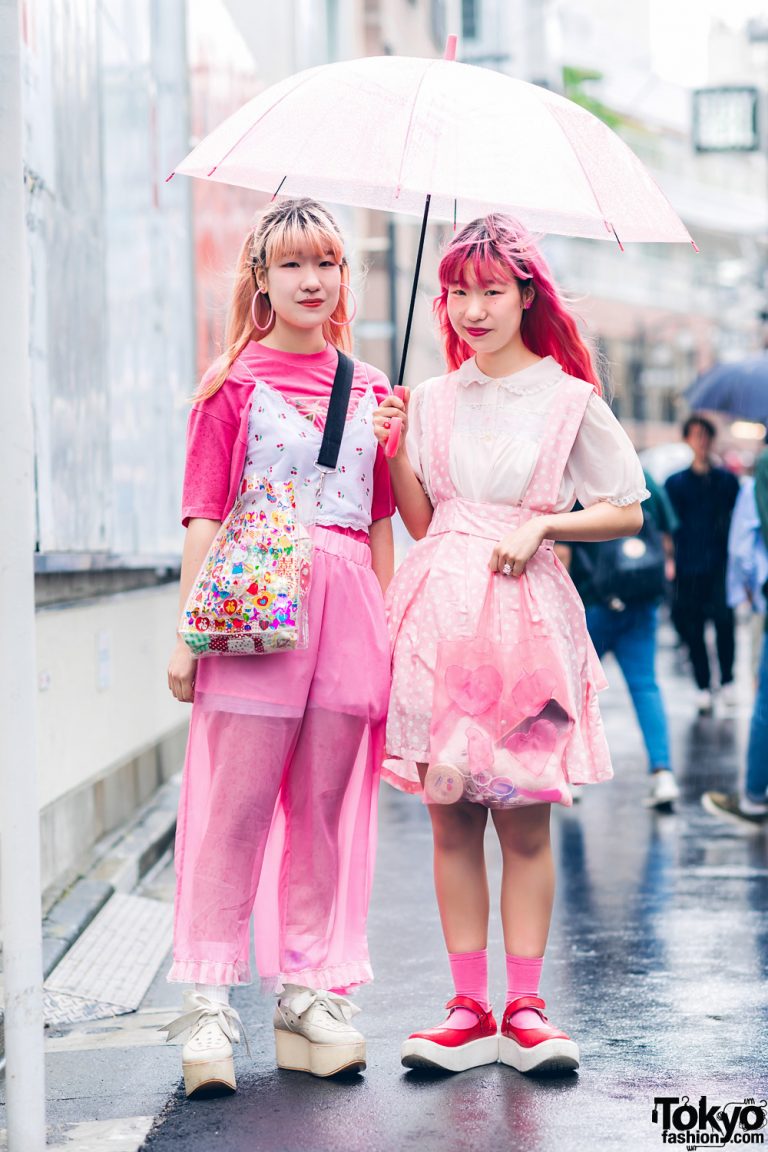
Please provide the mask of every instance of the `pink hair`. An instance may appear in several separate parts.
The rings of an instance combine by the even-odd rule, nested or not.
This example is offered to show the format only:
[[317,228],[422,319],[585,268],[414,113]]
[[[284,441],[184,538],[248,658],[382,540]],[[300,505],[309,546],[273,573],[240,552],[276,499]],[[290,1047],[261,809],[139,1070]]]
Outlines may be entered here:
[[532,303],[522,314],[521,334],[525,347],[541,357],[552,356],[568,374],[591,383],[598,394],[602,396],[602,385],[591,353],[551,276],[547,263],[528,232],[513,217],[494,213],[469,223],[450,242],[439,264],[440,295],[435,298],[433,307],[440,326],[448,370],[453,371],[474,354],[470,346],[457,335],[448,318],[447,302],[450,286],[456,284],[466,286],[466,270],[470,268],[477,283],[516,282],[521,292],[527,285],[534,289]]

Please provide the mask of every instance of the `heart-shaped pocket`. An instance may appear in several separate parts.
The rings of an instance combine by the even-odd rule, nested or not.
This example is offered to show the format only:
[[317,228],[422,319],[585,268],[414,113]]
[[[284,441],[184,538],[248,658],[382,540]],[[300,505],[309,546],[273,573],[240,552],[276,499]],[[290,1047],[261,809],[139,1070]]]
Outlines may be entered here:
[[555,695],[557,687],[557,679],[553,672],[545,668],[538,667],[531,673],[524,672],[516,682],[510,694],[516,712],[520,715],[537,715]]
[[518,731],[509,736],[505,742],[506,749],[514,756],[521,760],[526,770],[533,775],[538,777],[542,775],[556,747],[558,734],[555,725],[546,720],[536,720],[526,732]]
[[445,674],[446,689],[451,700],[466,714],[473,716],[481,715],[500,699],[503,685],[502,677],[493,665],[483,665],[474,669],[469,669],[459,665],[448,665]]

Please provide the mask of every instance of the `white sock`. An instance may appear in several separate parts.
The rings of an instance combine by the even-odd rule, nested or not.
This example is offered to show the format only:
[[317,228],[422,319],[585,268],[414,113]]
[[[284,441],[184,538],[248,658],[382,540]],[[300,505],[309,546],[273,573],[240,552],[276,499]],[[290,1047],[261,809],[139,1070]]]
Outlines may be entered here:
[[194,991],[214,1002],[226,1005],[229,1005],[229,985],[215,985],[196,983]]

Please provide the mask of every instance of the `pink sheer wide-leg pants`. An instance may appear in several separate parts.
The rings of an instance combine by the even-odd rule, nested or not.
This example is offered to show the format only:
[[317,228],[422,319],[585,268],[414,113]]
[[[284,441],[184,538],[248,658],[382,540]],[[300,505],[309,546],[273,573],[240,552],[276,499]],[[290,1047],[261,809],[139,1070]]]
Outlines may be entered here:
[[208,657],[199,662],[175,844],[177,880],[173,961],[169,980],[217,984],[249,983],[249,922],[253,912],[256,963],[264,986],[277,992],[288,981],[312,987],[347,989],[372,978],[367,946],[366,923],[375,852],[377,795],[389,685],[389,650],[382,595],[371,567],[368,545],[331,530],[316,528],[309,608],[311,641],[308,650],[257,657]]

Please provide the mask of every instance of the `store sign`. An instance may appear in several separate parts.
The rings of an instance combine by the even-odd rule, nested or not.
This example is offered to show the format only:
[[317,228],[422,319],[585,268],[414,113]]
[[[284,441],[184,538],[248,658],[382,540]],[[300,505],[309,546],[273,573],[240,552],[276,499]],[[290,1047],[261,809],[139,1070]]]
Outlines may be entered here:
[[749,86],[730,86],[696,89],[693,93],[693,111],[692,124],[694,149],[701,153],[726,152],[751,152],[760,150],[759,119],[759,89]]

